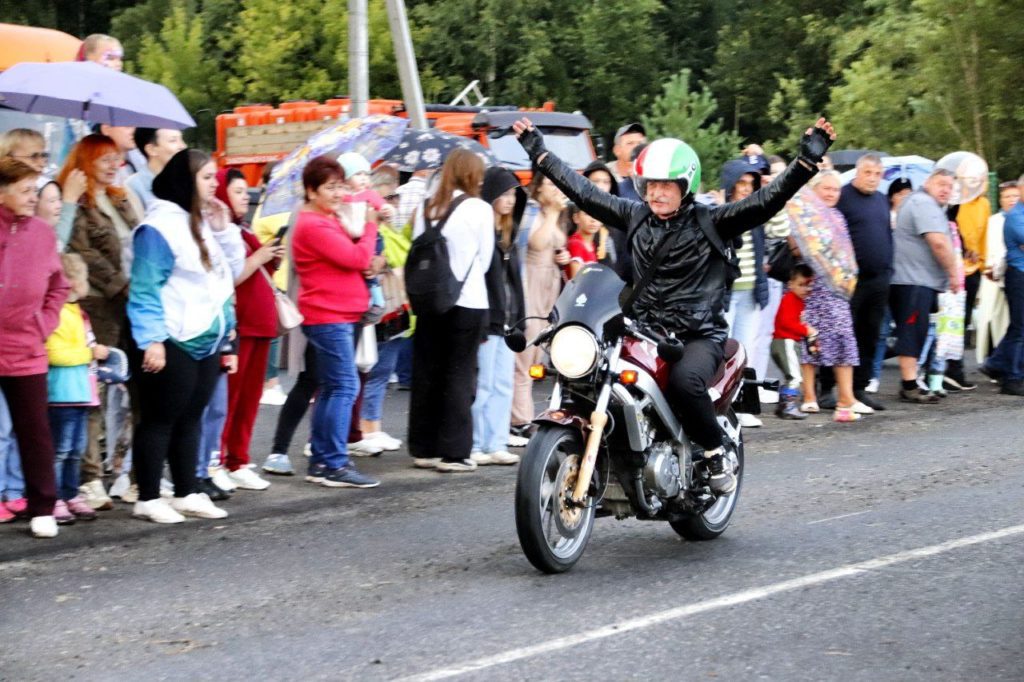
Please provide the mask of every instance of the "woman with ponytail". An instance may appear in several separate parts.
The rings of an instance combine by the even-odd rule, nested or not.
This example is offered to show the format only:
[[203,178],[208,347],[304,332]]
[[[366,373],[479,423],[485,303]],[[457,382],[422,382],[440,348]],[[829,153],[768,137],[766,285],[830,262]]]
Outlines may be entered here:
[[[153,182],[155,200],[133,237],[134,255],[127,313],[138,352],[133,360],[140,401],[140,420],[134,435],[134,464],[140,497],[134,508],[134,516],[159,523],[183,522],[183,514],[205,518],[224,518],[228,513],[214,505],[206,494],[197,492],[196,463],[201,418],[223,368],[231,373],[237,366],[237,358],[230,349],[235,323],[233,303],[234,279],[244,260],[244,248],[237,228],[213,198],[217,185],[215,165],[205,153],[195,150],[184,150],[176,154]],[[175,495],[168,504],[160,497],[160,475],[165,459],[170,465]]]

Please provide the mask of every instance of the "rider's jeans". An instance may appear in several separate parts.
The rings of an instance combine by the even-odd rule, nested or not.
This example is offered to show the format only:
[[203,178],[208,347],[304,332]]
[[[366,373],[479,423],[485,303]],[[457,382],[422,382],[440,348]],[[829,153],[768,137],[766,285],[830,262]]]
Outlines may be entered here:
[[713,402],[707,392],[708,386],[724,357],[724,348],[722,344],[709,339],[698,338],[684,341],[683,358],[673,366],[670,377],[669,396],[673,408],[689,437],[707,450],[722,446],[722,432],[717,420]]
[[479,370],[476,394],[472,409],[473,421],[473,450],[485,453],[492,453],[506,450],[509,436],[514,385],[515,355],[505,344],[502,335],[489,335],[478,351],[478,360]]

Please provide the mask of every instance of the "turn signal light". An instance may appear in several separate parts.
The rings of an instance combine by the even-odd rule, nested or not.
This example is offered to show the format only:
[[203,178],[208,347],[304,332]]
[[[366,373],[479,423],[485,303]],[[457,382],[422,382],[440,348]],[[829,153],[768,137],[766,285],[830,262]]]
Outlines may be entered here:
[[624,385],[633,385],[637,383],[638,378],[638,374],[636,370],[623,370],[619,376],[619,382]]
[[529,375],[532,379],[537,380],[543,380],[546,376],[546,370],[544,365],[536,364],[530,366],[529,371]]

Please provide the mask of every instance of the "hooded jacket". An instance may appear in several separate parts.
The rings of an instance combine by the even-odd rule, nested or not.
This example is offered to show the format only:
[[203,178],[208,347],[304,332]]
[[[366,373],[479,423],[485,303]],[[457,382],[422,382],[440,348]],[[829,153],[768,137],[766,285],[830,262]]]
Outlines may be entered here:
[[[616,259],[612,266],[616,273],[627,282],[631,281],[632,273],[632,260],[627,248],[627,242],[626,225],[606,224],[615,250]],[[620,183],[615,181],[615,177],[610,168],[600,160],[595,160],[583,170],[583,176],[589,179],[594,172],[601,171],[607,172],[612,179],[611,194],[617,196],[621,196]],[[631,184],[631,178],[627,178],[623,182],[629,181]]]
[[491,265],[485,276],[490,309],[487,335],[503,335],[507,329],[516,328],[525,331],[525,301],[519,257],[516,241],[527,202],[527,195],[514,173],[501,167],[492,167],[485,172],[481,198],[490,205],[509,189],[516,188],[516,200],[512,215],[513,223],[510,245],[507,249],[503,248],[497,235]]
[[[761,184],[761,177],[762,171],[770,167],[766,165],[766,161],[760,155],[731,160],[725,163],[722,169],[722,187],[727,201],[731,201],[737,181],[745,174],[751,174],[754,178],[754,191],[760,190]],[[752,294],[759,307],[763,309],[768,306],[769,292],[767,274],[763,268],[766,250],[765,230],[763,225],[759,225],[750,231],[754,255],[754,265],[755,279]],[[742,236],[734,241],[734,248],[738,249],[742,247]]]
[[[675,233],[666,246],[668,252],[651,282],[638,296],[633,306],[634,318],[646,324],[659,324],[683,338],[708,338],[724,344],[728,327],[723,313],[730,291],[730,254],[727,246],[736,238],[762,224],[782,209],[786,203],[816,172],[795,161],[771,184],[740,201],[709,208],[686,201],[675,215],[665,220],[656,217],[647,204],[625,199],[600,191],[552,153],[548,153],[538,167],[580,208],[606,224],[624,224],[628,226],[628,245],[633,258],[633,275],[638,281],[652,261],[655,248],[666,231]],[[701,228],[699,214],[704,218],[706,227]]]

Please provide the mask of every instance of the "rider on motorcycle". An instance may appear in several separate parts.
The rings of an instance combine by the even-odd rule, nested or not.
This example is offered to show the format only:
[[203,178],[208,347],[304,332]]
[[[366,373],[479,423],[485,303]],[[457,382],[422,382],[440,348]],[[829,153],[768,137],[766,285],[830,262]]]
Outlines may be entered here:
[[681,140],[670,138],[656,140],[647,147],[634,162],[634,177],[643,203],[604,193],[545,148],[543,136],[526,117],[515,123],[512,129],[536,166],[580,209],[606,224],[626,226],[627,245],[633,257],[634,281],[639,281],[651,263],[659,246],[667,251],[649,285],[639,293],[628,314],[641,324],[673,334],[685,344],[683,356],[671,369],[669,395],[690,438],[705,451],[713,491],[727,494],[736,488],[736,478],[725,457],[723,437],[707,387],[723,360],[728,328],[724,314],[738,268],[733,264],[732,239],[762,224],[782,210],[789,199],[819,171],[817,165],[835,138],[833,126],[822,117],[802,136],[798,157],[775,181],[742,200],[711,208],[694,203],[694,193],[700,186],[700,161],[693,149]]

